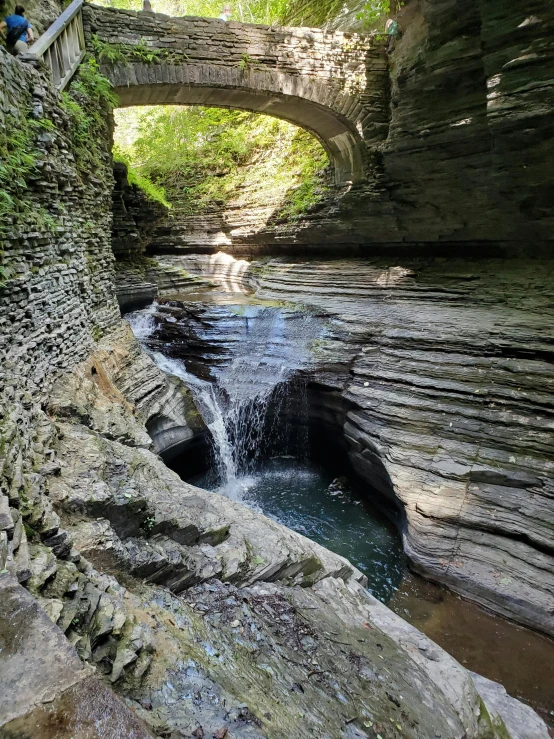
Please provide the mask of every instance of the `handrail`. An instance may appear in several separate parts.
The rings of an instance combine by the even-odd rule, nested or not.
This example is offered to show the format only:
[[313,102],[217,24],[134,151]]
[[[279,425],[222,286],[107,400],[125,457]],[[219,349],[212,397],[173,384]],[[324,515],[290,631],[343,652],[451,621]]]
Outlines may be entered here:
[[64,89],[74,74],[85,54],[85,42],[82,15],[83,0],[74,0],[54,22],[37,40],[30,48],[26,54],[27,58],[42,59],[49,68],[54,86],[60,91]]

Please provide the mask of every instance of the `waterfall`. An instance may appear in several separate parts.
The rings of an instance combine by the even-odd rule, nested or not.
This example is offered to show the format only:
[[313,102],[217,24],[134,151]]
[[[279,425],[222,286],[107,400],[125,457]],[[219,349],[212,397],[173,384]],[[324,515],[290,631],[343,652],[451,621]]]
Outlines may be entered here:
[[213,384],[198,378],[187,371],[184,363],[180,360],[167,357],[160,352],[152,352],[151,356],[161,370],[167,374],[179,377],[192,392],[197,408],[210,432],[213,442],[215,459],[220,479],[226,482],[229,486],[230,497],[234,497],[233,493],[234,489],[233,482],[237,480],[237,469],[231,443],[228,435],[221,405]]
[[[217,491],[233,499],[241,499],[243,490],[241,480],[252,471],[258,460],[264,444],[264,433],[268,433],[268,411],[278,409],[285,397],[289,381],[301,369],[309,365],[310,345],[321,333],[321,321],[307,312],[255,305],[226,308],[220,329],[230,333],[232,328],[233,339],[230,343],[231,360],[215,369],[216,383],[200,379],[186,369],[186,360],[172,358],[159,351],[148,350],[148,339],[156,329],[156,304],[147,309],[130,314],[127,318],[136,336],[162,371],[179,377],[191,390],[197,406],[211,434],[220,486]],[[274,431],[278,435],[280,423],[276,412],[273,418]],[[157,320],[165,320],[161,313]],[[206,332],[215,330],[211,326]]]
[[130,325],[134,335],[141,344],[147,339],[149,338],[156,328],[156,322],[154,316],[159,304],[155,301],[145,309],[128,314],[126,318]]

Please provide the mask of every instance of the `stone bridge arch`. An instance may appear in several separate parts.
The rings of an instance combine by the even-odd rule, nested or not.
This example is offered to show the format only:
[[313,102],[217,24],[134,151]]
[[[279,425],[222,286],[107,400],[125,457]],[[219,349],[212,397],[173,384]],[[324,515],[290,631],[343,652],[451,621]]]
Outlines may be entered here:
[[364,181],[366,173],[367,147],[383,139],[388,131],[388,78],[385,50],[369,37],[315,29],[271,27],[222,21],[208,18],[171,18],[165,15],[88,6],[85,10],[85,30],[88,43],[96,48],[103,72],[113,84],[121,106],[175,104],[233,108],[268,114],[291,122],[315,134],[328,153],[338,183]]

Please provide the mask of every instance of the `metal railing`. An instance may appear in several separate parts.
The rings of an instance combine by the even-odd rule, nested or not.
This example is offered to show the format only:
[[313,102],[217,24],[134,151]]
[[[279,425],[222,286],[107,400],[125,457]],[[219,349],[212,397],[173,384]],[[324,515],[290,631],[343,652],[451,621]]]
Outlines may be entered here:
[[85,54],[85,41],[82,16],[82,9],[84,0],[74,0],[47,30],[30,48],[26,56],[43,60],[50,70],[53,85],[60,91],[64,89],[76,71]]

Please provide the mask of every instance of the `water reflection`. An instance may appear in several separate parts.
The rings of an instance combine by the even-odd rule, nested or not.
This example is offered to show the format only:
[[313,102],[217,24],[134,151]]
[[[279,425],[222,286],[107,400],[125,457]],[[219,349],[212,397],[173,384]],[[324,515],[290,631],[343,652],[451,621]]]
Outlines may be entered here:
[[[301,463],[291,458],[279,458],[265,461],[251,474],[238,479],[242,489],[242,500],[272,518],[348,559],[367,576],[370,590],[374,596],[385,602],[389,599],[400,582],[404,573],[405,563],[400,537],[389,522],[376,509],[364,503],[346,478],[333,479],[333,475],[314,463]],[[218,484],[208,476],[191,481],[200,486],[213,489]]]
[[388,604],[389,608],[423,632],[467,668],[490,679],[503,684],[509,694],[524,701],[533,707],[550,726],[554,727],[554,641],[493,615],[476,605],[442,588],[407,572],[400,586]]

